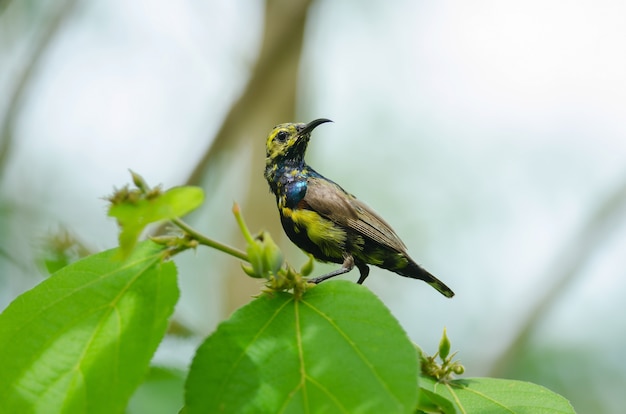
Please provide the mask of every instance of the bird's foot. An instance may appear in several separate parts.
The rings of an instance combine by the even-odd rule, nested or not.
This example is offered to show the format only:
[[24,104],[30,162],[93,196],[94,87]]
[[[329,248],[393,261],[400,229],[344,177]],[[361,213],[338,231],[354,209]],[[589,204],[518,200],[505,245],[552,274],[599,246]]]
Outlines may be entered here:
[[347,256],[344,260],[342,267],[336,270],[315,278],[309,279],[310,283],[318,284],[326,280],[339,275],[344,274],[352,270],[355,265],[354,260],[352,256]]

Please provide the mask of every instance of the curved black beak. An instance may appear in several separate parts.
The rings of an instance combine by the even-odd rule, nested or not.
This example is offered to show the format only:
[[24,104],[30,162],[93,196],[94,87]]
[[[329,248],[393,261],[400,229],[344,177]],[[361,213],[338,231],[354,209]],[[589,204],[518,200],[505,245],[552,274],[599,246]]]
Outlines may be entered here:
[[333,121],[325,118],[321,118],[312,121],[305,125],[302,130],[299,131],[299,135],[303,135],[309,133],[318,126],[324,123],[330,122],[334,122]]

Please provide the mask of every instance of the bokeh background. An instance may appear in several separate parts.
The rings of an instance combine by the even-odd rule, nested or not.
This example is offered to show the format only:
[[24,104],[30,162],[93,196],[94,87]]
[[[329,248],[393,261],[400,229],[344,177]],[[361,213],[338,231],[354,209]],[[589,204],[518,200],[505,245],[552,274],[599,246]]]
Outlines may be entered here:
[[[129,168],[142,174],[149,183],[166,187],[189,183],[205,187],[207,204],[186,219],[207,235],[243,247],[230,210],[238,200],[252,230],[269,229],[295,266],[306,258],[283,237],[273,199],[262,176],[265,137],[274,124],[325,117],[336,121],[316,129],[306,159],[319,171],[370,204],[395,227],[416,260],[451,286],[458,296],[449,301],[424,284],[374,268],[366,284],[394,313],[415,343],[434,353],[444,325],[470,376],[493,376],[530,380],[565,395],[580,413],[621,413],[626,403],[626,363],[622,353],[626,340],[626,29],[626,3],[619,1],[396,1],[266,0],[153,1],[2,0],[0,10],[0,308],[47,276],[44,263],[116,246],[116,224],[106,216],[105,196],[130,181]],[[246,278],[235,259],[202,248],[177,259],[182,295],[170,334],[155,356],[154,364],[181,374],[157,387],[140,389],[128,412],[143,412],[146,402],[180,394],[181,379],[197,344],[225,318],[259,291],[259,282]],[[315,271],[320,274],[333,267],[318,264]],[[167,402],[152,408],[166,412]]]

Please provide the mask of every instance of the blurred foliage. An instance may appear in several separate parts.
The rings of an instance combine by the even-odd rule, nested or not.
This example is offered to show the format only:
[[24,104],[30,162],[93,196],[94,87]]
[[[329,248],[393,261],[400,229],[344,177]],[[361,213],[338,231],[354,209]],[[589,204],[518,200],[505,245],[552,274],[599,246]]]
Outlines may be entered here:
[[126,414],[142,414],[146,413],[155,414],[169,414],[178,412],[184,403],[183,395],[185,376],[185,372],[164,367],[152,366],[144,380],[128,403]]
[[51,274],[72,263],[79,259],[94,253],[94,251],[85,245],[76,235],[72,234],[70,230],[62,228],[55,232],[50,234],[43,239],[40,247],[41,251],[41,261],[45,267],[47,272]]
[[[551,346],[535,344],[531,345],[518,354],[516,359],[504,375],[508,377],[513,377],[528,381],[539,382],[554,391],[568,396],[573,406],[581,413],[616,413],[623,409],[623,405],[619,398],[615,398],[623,388],[626,380],[620,366],[621,361],[617,361],[612,365],[607,364],[600,358],[595,358],[589,354],[589,348],[573,348],[565,344],[555,344]],[[599,373],[606,381],[598,381]],[[572,393],[572,390],[584,390],[584,392]]]

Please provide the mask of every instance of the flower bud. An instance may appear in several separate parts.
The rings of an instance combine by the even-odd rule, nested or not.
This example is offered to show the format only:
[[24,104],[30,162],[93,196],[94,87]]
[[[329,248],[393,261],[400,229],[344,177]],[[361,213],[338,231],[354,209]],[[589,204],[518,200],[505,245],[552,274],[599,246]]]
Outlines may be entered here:
[[308,257],[308,261],[304,263],[300,270],[301,274],[306,277],[306,276],[310,275],[313,270],[314,264],[314,260],[313,256],[309,254]]
[[438,352],[441,359],[444,360],[448,357],[450,351],[451,345],[449,338],[448,340],[446,329],[444,328],[442,337],[439,344],[439,348]]
[[[247,253],[250,265],[251,270],[254,275],[253,277],[262,278],[264,277],[263,265],[263,261],[262,257],[263,255],[262,246],[255,241],[247,246]],[[245,269],[246,273],[250,275]]]
[[263,247],[263,256],[264,272],[268,272],[275,275],[279,271],[283,264],[284,260],[283,255],[279,247],[275,243],[268,232],[262,232],[257,238],[257,240],[261,240],[261,243]]
[[455,364],[452,370],[457,375],[462,375],[464,372],[465,371],[464,366],[459,363],[458,363],[456,364]]
[[241,266],[243,271],[249,276],[255,278],[261,278],[262,276],[257,274],[252,266],[249,266],[242,263]]
[[136,187],[142,191],[144,193],[148,192],[149,191],[149,187],[143,177],[137,173],[131,170],[129,170],[131,174],[132,180]]

